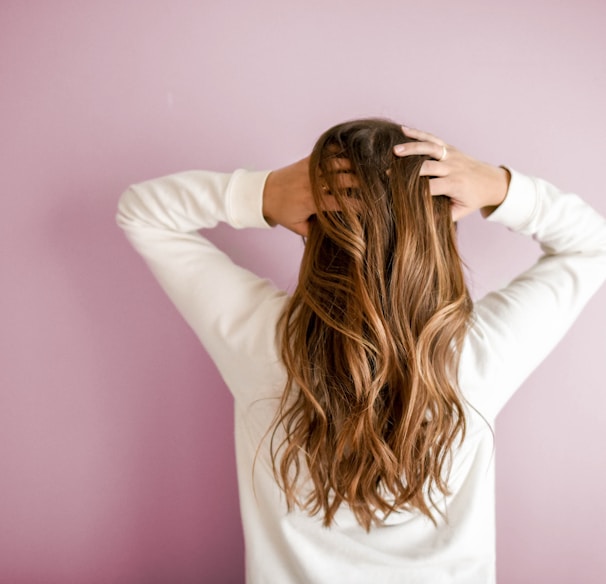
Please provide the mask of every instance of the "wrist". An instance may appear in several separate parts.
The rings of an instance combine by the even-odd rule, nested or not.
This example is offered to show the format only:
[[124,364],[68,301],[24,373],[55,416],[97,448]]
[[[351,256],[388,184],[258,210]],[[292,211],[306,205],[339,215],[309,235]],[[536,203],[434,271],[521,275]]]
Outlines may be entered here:
[[486,203],[480,210],[483,217],[486,217],[496,210],[506,198],[511,178],[511,175],[507,168],[500,166],[498,167],[492,167],[492,175],[490,184],[487,190],[488,195]]
[[275,180],[274,171],[271,171],[267,177],[263,190],[262,207],[262,213],[265,220],[270,226],[274,227],[278,223],[274,218],[273,206],[275,199]]

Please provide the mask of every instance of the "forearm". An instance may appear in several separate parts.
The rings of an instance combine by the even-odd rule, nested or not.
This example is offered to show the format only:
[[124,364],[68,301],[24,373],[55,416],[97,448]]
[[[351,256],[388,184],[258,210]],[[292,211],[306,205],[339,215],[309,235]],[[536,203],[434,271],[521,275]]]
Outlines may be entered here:
[[268,172],[249,172],[240,170],[231,174],[203,171],[189,171],[157,178],[131,186],[123,194],[118,205],[117,222],[127,232],[147,232],[170,231],[186,233],[214,227],[220,222],[225,222],[236,228],[247,227],[267,227],[261,213],[263,187]]
[[544,254],[534,265],[519,275],[507,286],[491,293],[476,303],[472,326],[466,342],[464,376],[460,381],[473,403],[488,417],[494,416],[526,378],[561,339],[587,302],[606,279],[606,221],[576,195],[563,193],[544,180],[525,176],[512,170],[509,191],[504,201],[487,219],[538,241]]
[[504,225],[511,230],[530,236],[537,240],[547,255],[570,254],[606,255],[606,220],[577,195],[562,192],[553,185],[543,179],[527,176],[511,170],[510,193],[502,203],[487,219]]

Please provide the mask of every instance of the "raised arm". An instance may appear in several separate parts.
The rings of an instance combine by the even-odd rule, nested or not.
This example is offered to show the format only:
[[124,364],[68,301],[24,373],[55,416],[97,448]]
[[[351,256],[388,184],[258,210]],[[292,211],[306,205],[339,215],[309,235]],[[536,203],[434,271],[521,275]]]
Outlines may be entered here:
[[461,389],[473,405],[489,418],[495,416],[519,386],[561,339],[588,300],[606,279],[606,221],[576,195],[563,193],[548,182],[509,170],[509,177],[499,168],[475,160],[428,134],[414,130],[405,132],[420,142],[409,144],[398,155],[427,154],[437,159],[425,163],[421,173],[429,175],[432,195],[448,195],[453,202],[453,214],[457,219],[479,208],[488,220],[502,224],[511,230],[532,237],[540,244],[543,255],[532,267],[521,274],[503,289],[491,293],[476,303],[473,319],[463,352],[460,371]]
[[185,172],[148,181],[130,187],[120,198],[117,221],[134,247],[142,256],[160,284],[209,352],[236,398],[249,400],[261,397],[256,390],[256,379],[277,366],[278,358],[275,343],[275,325],[287,296],[271,283],[234,264],[230,258],[198,233],[199,229],[211,228],[223,221],[236,228],[252,227],[269,228],[262,214],[263,192],[268,172],[248,172],[240,170],[232,174],[197,171]]

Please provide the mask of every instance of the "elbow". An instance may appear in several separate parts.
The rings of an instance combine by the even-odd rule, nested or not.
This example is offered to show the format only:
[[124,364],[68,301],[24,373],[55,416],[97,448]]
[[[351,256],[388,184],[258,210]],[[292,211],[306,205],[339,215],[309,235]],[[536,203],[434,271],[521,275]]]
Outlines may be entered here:
[[123,229],[129,226],[135,221],[138,196],[133,184],[123,192],[118,201],[116,216],[115,218],[117,225]]

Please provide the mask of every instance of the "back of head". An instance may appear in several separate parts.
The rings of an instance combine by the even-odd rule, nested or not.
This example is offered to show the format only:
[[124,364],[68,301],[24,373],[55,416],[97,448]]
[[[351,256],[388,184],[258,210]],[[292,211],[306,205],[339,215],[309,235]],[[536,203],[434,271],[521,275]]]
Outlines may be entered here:
[[[447,197],[431,197],[427,178],[418,175],[425,156],[397,158],[392,151],[394,145],[408,140],[397,124],[384,120],[370,119],[343,123],[325,132],[315,145],[310,162],[312,189],[319,212],[311,220],[297,288],[281,321],[282,355],[289,377],[275,426],[285,438],[277,445],[275,430],[272,442],[273,469],[291,507],[297,503],[312,514],[322,512],[325,525],[330,525],[338,506],[347,503],[365,529],[392,511],[415,508],[433,519],[433,497],[436,492],[448,493],[445,477],[449,455],[456,441],[464,435],[465,421],[456,383],[459,350],[465,334],[471,306],[456,245],[456,232]],[[311,492],[299,492],[299,470],[306,466],[313,485]],[[327,194],[335,199],[339,211],[328,211]]]

